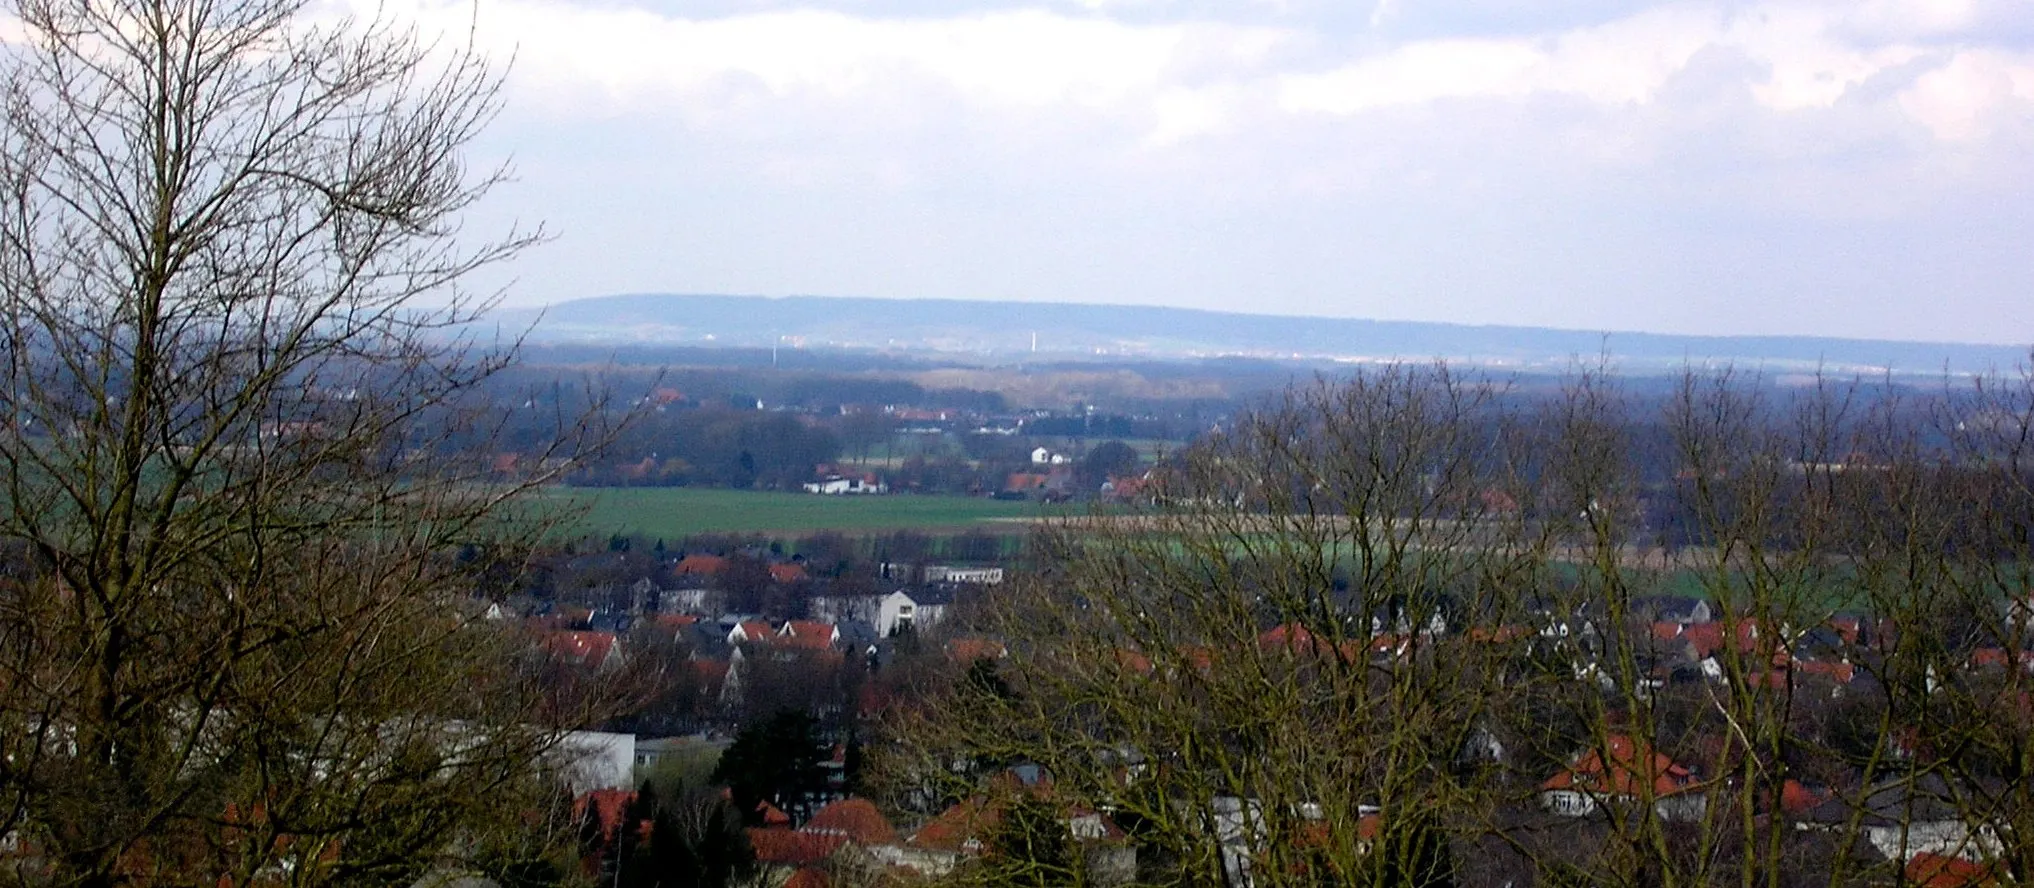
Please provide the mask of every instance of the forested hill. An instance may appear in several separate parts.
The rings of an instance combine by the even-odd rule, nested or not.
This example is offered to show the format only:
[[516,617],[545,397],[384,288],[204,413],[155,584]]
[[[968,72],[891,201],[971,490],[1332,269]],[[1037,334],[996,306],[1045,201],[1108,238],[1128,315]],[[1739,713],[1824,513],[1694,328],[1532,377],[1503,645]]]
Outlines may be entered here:
[[1442,358],[1525,367],[1557,366],[1607,353],[1626,371],[1724,360],[1785,372],[1823,367],[1847,373],[1888,367],[1903,373],[1976,372],[2011,369],[2028,355],[2021,347],[1784,336],[1698,336],[1246,314],[1157,307],[953,300],[638,294],[589,298],[556,304],[539,316],[535,310],[502,311],[497,317],[508,328],[534,325],[531,341],[854,348],[1019,357],[1035,351],[1042,356],[1097,355],[1161,358],[1219,355],[1321,359]]

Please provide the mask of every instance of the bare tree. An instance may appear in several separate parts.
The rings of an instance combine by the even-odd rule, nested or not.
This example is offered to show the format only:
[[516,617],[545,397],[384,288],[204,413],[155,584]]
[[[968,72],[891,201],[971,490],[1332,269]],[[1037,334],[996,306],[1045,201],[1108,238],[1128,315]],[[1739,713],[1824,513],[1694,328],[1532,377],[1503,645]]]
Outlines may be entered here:
[[1440,367],[1384,367],[1294,392],[1159,468],[1160,509],[1048,526],[1040,578],[1001,591],[987,626],[1009,644],[1007,661],[925,680],[928,705],[899,713],[884,770],[904,808],[1007,790],[995,774],[1019,762],[1039,766],[1060,805],[1108,813],[1137,848],[1137,881],[1154,884],[1502,884],[1825,886],[2019,878],[2033,869],[2030,713],[2034,713],[2033,476],[2025,464],[2034,421],[2034,376],[1986,378],[1931,392],[1906,384],[1820,379],[1788,386],[1730,369],[1693,372],[1638,396],[1600,367],[1575,371],[1557,391],[1530,400]]
[[6,48],[0,167],[0,536],[21,544],[21,568],[0,596],[0,821],[19,873],[57,884],[402,881],[483,844],[489,826],[549,805],[535,766],[559,738],[508,658],[510,642],[459,607],[481,564],[453,556],[464,541],[514,542],[517,527],[502,507],[522,488],[484,482],[458,446],[486,438],[488,411],[478,389],[511,355],[458,333],[488,303],[459,287],[468,271],[508,258],[539,235],[515,230],[487,241],[461,237],[460,215],[500,177],[465,166],[461,151],[497,109],[498,74],[466,46],[426,40],[387,19],[314,22],[301,0],[23,0],[10,6],[24,33]]

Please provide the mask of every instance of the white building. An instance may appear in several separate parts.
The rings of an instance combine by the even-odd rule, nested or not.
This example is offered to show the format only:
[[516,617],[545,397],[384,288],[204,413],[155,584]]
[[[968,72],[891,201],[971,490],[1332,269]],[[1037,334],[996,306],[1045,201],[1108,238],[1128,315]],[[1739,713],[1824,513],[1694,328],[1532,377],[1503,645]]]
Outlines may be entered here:
[[830,476],[820,481],[803,484],[802,488],[808,493],[824,495],[878,495],[887,493],[887,485],[881,481],[869,482],[861,478],[853,478],[838,476]]
[[886,637],[895,634],[900,627],[907,624],[916,630],[925,630],[935,625],[943,619],[950,598],[921,592],[914,594],[901,589],[882,597],[874,624],[879,635]]
[[959,567],[939,565],[926,565],[923,569],[923,581],[927,583],[943,583],[993,585],[1000,584],[1004,579],[1004,569],[1000,567]]
[[1063,454],[1055,453],[1045,447],[1037,447],[1032,451],[1031,462],[1035,465],[1064,465],[1070,463],[1071,459]]
[[575,731],[567,734],[559,743],[552,753],[559,768],[575,795],[599,789],[634,789],[633,770],[635,763],[635,735],[629,734],[586,731]]
[[809,613],[813,619],[837,624],[847,622],[867,623],[873,625],[877,623],[885,595],[856,595],[852,596],[815,596],[809,600]]

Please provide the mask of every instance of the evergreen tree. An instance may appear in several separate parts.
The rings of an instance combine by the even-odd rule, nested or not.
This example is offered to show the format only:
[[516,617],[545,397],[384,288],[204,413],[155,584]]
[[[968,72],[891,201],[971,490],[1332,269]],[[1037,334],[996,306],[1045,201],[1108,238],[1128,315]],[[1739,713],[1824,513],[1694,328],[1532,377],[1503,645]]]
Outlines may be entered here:
[[753,823],[759,822],[758,803],[766,801],[794,816],[800,816],[811,797],[826,790],[826,778],[822,763],[830,757],[831,748],[820,733],[818,722],[809,713],[793,710],[781,710],[767,720],[743,729],[723,754],[711,779],[727,787],[741,816]]

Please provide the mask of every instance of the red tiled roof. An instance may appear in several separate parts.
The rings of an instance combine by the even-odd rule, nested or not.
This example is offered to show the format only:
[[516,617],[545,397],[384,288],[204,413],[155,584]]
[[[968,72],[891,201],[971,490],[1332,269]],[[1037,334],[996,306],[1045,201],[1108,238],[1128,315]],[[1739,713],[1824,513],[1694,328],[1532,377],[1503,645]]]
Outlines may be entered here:
[[983,638],[955,638],[947,641],[944,646],[947,655],[953,661],[967,663],[983,659],[1000,659],[1007,656],[1007,648],[1002,642]]
[[830,638],[836,631],[834,624],[822,621],[808,620],[793,620],[785,623],[780,631],[784,634],[793,636]]
[[1826,791],[1818,792],[1793,779],[1786,779],[1783,784],[1781,794],[1781,808],[1788,813],[1797,815],[1804,814],[1829,799],[1830,795]]
[[2016,661],[2023,668],[2034,672],[2034,651],[2019,651],[2012,654],[2001,648],[1981,648],[1972,652],[1971,659],[1972,666],[1982,668],[2004,668]]
[[845,836],[803,832],[784,829],[753,829],[746,830],[757,864],[798,867],[811,866],[824,862],[842,847],[847,841]]
[[717,575],[725,569],[727,560],[723,557],[711,555],[687,555],[673,569],[673,573],[678,576],[690,576],[699,575],[706,576]]
[[1004,489],[1010,491],[1025,491],[1045,487],[1049,480],[1049,475],[1033,473],[1012,473],[1006,479]]
[[908,840],[909,846],[953,852],[980,850],[979,846],[969,847],[969,839],[978,841],[1000,822],[1000,811],[989,804],[984,797],[976,796],[954,805],[919,828]]
[[554,661],[583,666],[599,666],[605,663],[617,647],[618,641],[614,633],[599,631],[558,631],[547,633],[541,637],[539,643],[542,648]]
[[831,646],[838,633],[834,624],[818,621],[796,620],[785,623],[771,641],[776,644],[812,649],[823,649]]
[[1651,635],[1659,641],[1685,640],[1691,647],[1696,658],[1706,658],[1726,649],[1737,652],[1753,652],[1761,634],[1756,620],[1742,620],[1728,623],[1720,621],[1707,623],[1683,624],[1672,622],[1656,622],[1651,625]]
[[1925,888],[1965,888],[1998,885],[1998,877],[1990,867],[1958,858],[1927,852],[1922,852],[1913,856],[1906,865],[1904,884]]
[[693,660],[690,666],[702,689],[716,694],[724,683],[731,666],[728,660],[710,659]]
[[[1617,796],[1641,796],[1643,788],[1649,784],[1652,797],[1663,797],[1697,788],[1691,772],[1664,754],[1656,752],[1624,735],[1614,735],[1606,739],[1605,750],[1590,750],[1578,759],[1574,765],[1544,782],[1542,790],[1574,789]],[[1603,751],[1609,753],[1607,763]]]
[[802,565],[786,563],[770,565],[769,572],[774,582],[785,584],[798,582],[808,579],[808,574]]
[[1520,625],[1505,625],[1496,627],[1472,627],[1467,634],[1471,641],[1494,643],[1504,643],[1531,637],[1536,633],[1529,627]]
[[862,798],[849,798],[824,806],[802,827],[802,831],[844,836],[849,840],[863,846],[897,844],[898,836],[894,828],[872,803]]
[[1849,684],[1855,677],[1855,664],[1844,662],[1812,661],[1795,661],[1792,666],[1798,671],[1806,674],[1823,676],[1843,684]]
[[1295,624],[1283,624],[1265,631],[1258,636],[1258,644],[1265,649],[1285,649],[1295,652],[1312,652],[1322,649],[1323,645],[1312,632],[1303,626]]
[[791,823],[791,818],[781,810],[766,801],[762,801],[757,804],[756,809],[760,814],[765,827],[771,829],[788,828]]

